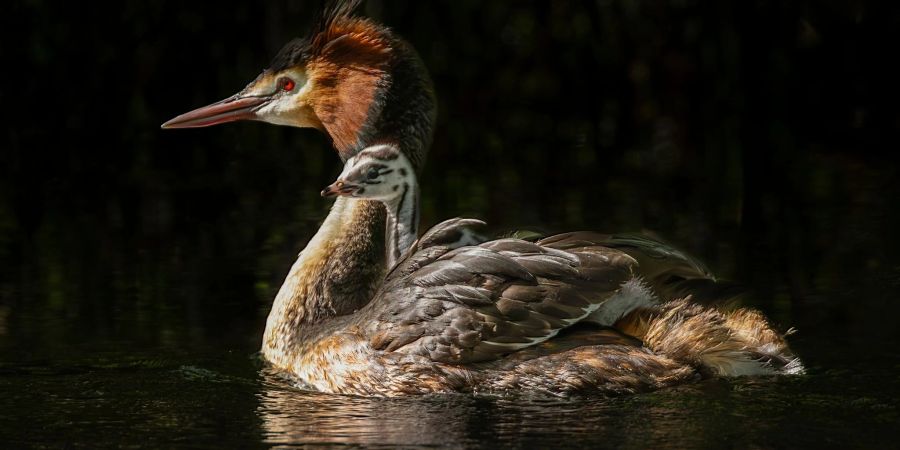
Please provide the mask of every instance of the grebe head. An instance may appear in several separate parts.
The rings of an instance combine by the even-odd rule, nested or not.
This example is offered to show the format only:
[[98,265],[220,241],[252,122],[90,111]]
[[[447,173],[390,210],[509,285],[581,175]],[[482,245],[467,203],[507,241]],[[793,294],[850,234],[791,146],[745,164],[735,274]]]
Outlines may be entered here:
[[343,196],[376,200],[389,204],[400,197],[408,190],[415,187],[416,180],[413,167],[409,160],[395,147],[388,145],[377,145],[363,150],[347,161],[336,181],[320,192],[323,197]]
[[388,28],[369,19],[351,16],[360,0],[333,2],[307,37],[293,40],[283,47],[269,66],[240,92],[219,102],[180,115],[163,124],[161,128],[186,128],[203,127],[240,120],[257,120],[279,125],[318,129],[328,134],[342,159],[346,160],[374,142],[392,142],[407,155],[416,169],[422,163],[431,140],[436,108],[431,82],[415,51]]

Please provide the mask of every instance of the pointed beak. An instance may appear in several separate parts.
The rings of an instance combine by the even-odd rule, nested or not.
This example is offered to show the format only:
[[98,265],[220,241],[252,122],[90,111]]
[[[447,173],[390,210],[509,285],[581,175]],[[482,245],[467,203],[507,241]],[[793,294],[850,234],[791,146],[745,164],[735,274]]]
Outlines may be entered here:
[[321,191],[320,195],[326,198],[338,196],[349,196],[356,192],[358,188],[358,185],[351,184],[341,181],[337,181],[327,187]]
[[162,124],[161,128],[165,129],[205,127],[230,122],[242,120],[255,120],[257,116],[255,111],[260,107],[271,101],[274,97],[270,95],[264,96],[243,96],[237,94],[233,96],[207,106],[202,107],[180,115]]

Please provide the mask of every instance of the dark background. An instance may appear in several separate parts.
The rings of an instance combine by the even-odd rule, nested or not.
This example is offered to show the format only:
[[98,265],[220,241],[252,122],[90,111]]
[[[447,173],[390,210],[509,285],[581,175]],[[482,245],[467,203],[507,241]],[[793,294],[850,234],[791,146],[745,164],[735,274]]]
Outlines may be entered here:
[[[796,325],[795,347],[813,369],[878,364],[896,374],[900,283],[900,225],[897,139],[900,123],[896,93],[900,14],[890,1],[715,1],[391,2],[370,0],[360,11],[391,26],[418,49],[434,79],[440,106],[438,127],[423,178],[424,226],[458,214],[485,218],[496,233],[522,228],[541,230],[652,231],[705,260],[720,275],[746,284],[753,293],[747,303],[765,311],[781,329]],[[223,348],[245,356],[256,350],[270,303],[293,259],[318,226],[330,204],[317,194],[339,172],[340,164],[325,137],[315,132],[254,123],[231,124],[207,129],[162,131],[158,125],[178,114],[233,94],[256,76],[285,41],[306,31],[318,2],[127,2],[116,4],[34,1],[5,3],[0,19],[0,77],[0,352],[8,370],[23,361],[42,367],[72,360],[94,367],[99,359],[117,367],[133,358],[217,359]]]

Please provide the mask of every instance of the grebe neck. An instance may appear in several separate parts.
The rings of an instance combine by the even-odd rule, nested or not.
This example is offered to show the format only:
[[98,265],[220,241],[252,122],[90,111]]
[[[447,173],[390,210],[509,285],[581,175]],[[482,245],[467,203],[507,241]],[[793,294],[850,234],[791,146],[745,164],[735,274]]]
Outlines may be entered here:
[[265,358],[277,366],[286,367],[303,351],[310,336],[320,333],[334,317],[353,313],[369,302],[384,275],[385,247],[385,207],[381,202],[338,197],[322,225],[303,250],[289,272],[275,299],[267,321],[262,344],[262,352]]
[[418,234],[419,212],[419,191],[417,183],[406,181],[400,186],[400,194],[395,198],[385,203],[387,214],[385,237],[387,257],[386,267],[390,269],[405,252],[410,248],[417,238]]

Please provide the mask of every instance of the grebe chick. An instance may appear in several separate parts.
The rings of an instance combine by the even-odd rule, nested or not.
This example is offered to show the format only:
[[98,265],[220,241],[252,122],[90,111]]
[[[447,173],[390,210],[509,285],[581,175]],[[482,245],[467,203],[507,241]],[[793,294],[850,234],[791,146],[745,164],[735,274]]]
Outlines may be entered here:
[[362,150],[356,156],[349,158],[336,181],[320,192],[323,197],[341,196],[376,200],[381,202],[386,206],[387,218],[385,233],[386,238],[387,268],[393,267],[402,254],[411,247],[417,238],[419,217],[419,190],[413,166],[407,157],[396,147],[389,145],[377,145]]
[[[384,203],[387,212],[386,231],[386,266],[390,271],[408,250],[415,245],[414,252],[431,245],[440,245],[449,249],[481,244],[489,240],[472,232],[470,226],[485,225],[479,220],[458,218],[448,220],[429,231],[424,242],[417,245],[419,214],[419,192],[417,178],[410,162],[397,148],[389,145],[378,145],[363,149],[355,156],[348,159],[341,173],[333,183],[320,192],[323,197],[339,196],[374,200]],[[653,306],[658,302],[640,278],[624,283],[621,290],[583,320],[608,327],[635,308]]]

